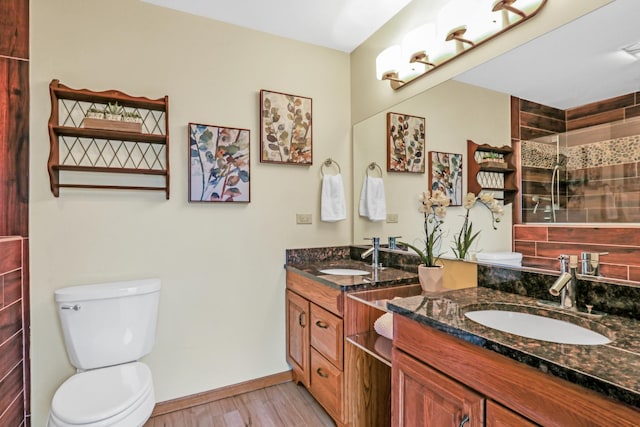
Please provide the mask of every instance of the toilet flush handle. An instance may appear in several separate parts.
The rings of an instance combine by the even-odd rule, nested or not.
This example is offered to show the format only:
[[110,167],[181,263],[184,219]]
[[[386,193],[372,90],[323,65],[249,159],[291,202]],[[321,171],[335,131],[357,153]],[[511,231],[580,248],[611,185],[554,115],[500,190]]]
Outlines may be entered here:
[[63,310],[72,310],[77,311],[81,309],[81,306],[78,304],[72,306],[68,305],[62,305],[60,308]]

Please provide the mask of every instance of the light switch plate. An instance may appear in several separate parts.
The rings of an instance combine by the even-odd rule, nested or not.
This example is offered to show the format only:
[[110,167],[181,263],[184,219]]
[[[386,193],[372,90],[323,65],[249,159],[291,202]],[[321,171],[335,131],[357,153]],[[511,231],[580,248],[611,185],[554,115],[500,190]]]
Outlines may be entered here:
[[296,216],[296,223],[299,224],[312,224],[312,214],[308,213],[297,213]]
[[386,223],[398,223],[398,214],[396,213],[388,213],[386,217]]

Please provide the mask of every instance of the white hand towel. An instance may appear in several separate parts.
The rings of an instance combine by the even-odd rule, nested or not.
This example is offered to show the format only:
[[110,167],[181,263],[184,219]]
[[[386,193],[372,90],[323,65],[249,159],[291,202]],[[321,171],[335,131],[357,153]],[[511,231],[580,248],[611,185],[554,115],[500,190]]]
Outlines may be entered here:
[[322,180],[321,201],[321,220],[327,222],[334,222],[346,219],[346,206],[344,192],[343,181],[341,175],[337,174],[338,175],[325,175]]
[[383,181],[383,178],[365,176],[361,194],[359,212],[361,216],[365,216],[372,221],[382,221],[386,220],[386,205]]

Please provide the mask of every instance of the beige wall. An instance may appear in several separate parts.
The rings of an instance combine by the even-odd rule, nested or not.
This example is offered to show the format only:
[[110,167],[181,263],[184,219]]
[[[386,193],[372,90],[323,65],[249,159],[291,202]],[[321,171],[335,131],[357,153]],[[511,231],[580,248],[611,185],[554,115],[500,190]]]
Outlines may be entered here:
[[[145,358],[153,372],[158,402],[289,370],[285,360],[284,253],[286,248],[342,245],[351,243],[351,221],[319,223],[320,164],[330,156],[344,167],[347,200],[352,199],[349,168],[351,162],[349,66],[348,54],[259,33],[138,2],[122,0],[104,2],[72,0],[61,2],[31,1],[31,208],[32,400],[33,425],[44,425],[54,391],[73,371],[65,353],[53,299],[54,290],[65,286],[113,280],[158,277],[163,280],[157,341],[152,354]],[[46,166],[49,148],[46,126],[50,111],[48,84],[55,77],[68,86],[96,90],[117,89],[133,95],[153,97],[170,96],[171,199],[166,201],[163,193],[92,190],[62,190],[59,199],[50,194]],[[187,204],[187,124],[191,122],[251,129],[251,204]],[[312,97],[314,166],[308,167],[259,164],[259,131],[258,94],[261,88]],[[313,213],[313,225],[295,225],[295,212]]]
[[[479,143],[497,146],[510,145],[510,96],[455,81],[447,81],[393,107],[390,111],[425,118],[426,127],[425,138],[426,153],[433,151],[463,154],[463,191],[467,190],[467,138]],[[418,194],[428,190],[428,174],[386,173],[386,112],[381,112],[355,125],[353,134],[354,154],[354,211],[357,207],[367,165],[374,161],[382,167],[383,171],[387,212],[398,214],[398,223],[372,222],[356,215],[354,222],[354,244],[365,244],[364,237],[381,236],[385,244],[388,236],[402,236],[402,240],[423,248],[424,236],[422,229],[423,216],[418,211]],[[505,206],[505,214],[496,231],[492,230],[490,212],[478,204],[469,214],[475,230],[482,230],[472,248],[472,252],[485,251],[511,251],[511,205]],[[451,247],[462,225],[466,211],[463,207],[449,207],[442,228],[444,232],[440,252],[445,256],[454,257]]]
[[612,1],[613,0],[574,0],[548,1],[542,10],[532,19],[508,31],[508,37],[499,37],[478,47],[440,68],[396,91],[391,89],[388,82],[381,82],[376,79],[375,68],[375,60],[377,55],[388,46],[401,43],[402,37],[412,29],[424,23],[425,17],[429,17],[434,3],[442,3],[444,0],[414,0],[391,20],[351,53],[351,87],[352,95],[351,116],[354,124],[445,81],[489,59],[507,51]]

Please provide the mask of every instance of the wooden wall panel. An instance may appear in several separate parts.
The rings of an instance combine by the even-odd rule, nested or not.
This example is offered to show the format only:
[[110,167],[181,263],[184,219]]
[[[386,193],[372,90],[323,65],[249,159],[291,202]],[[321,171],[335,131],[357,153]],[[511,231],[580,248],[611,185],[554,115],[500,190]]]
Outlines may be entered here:
[[[0,236],[15,236],[28,237],[29,169],[29,0],[0,0],[0,213]],[[0,277],[0,313],[0,343],[3,347],[0,352],[0,371],[5,372],[12,369],[8,375],[0,375],[0,426],[30,426],[30,407],[28,401],[30,397],[29,343],[23,332],[29,330],[28,256],[27,245],[20,240],[0,239]]]
[[7,306],[15,302],[19,301],[22,297],[22,279],[21,270],[16,270],[3,276],[0,280],[2,282],[2,292],[1,294],[3,298],[0,302],[0,307]]
[[[612,227],[577,227],[548,227],[548,240],[551,241],[584,244],[607,245],[615,244],[636,247],[640,247],[640,228]],[[638,261],[640,266],[640,258]]]
[[514,234],[514,239],[520,241],[520,240],[539,241],[546,241],[548,233],[548,227],[544,226],[515,226],[513,234]]
[[20,268],[21,264],[21,239],[12,239],[0,242],[0,248],[2,256],[0,256],[0,275],[4,274],[7,272]]
[[567,121],[581,119],[586,117],[600,114],[604,112],[616,111],[618,110],[622,111],[626,107],[633,106],[635,103],[635,94],[633,93],[607,99],[577,107],[568,109],[566,111],[566,117]]
[[16,399],[22,402],[21,396],[23,392],[23,367],[21,362],[6,376],[0,380],[0,408],[4,409],[11,407]]
[[24,409],[22,400],[17,397],[14,401],[4,414],[0,415],[0,426],[23,426],[22,422],[24,417],[23,412]]
[[514,228],[514,250],[523,253],[523,266],[559,270],[559,263],[557,259],[560,254],[575,255],[579,257],[582,252],[590,252],[609,253],[600,257],[601,273],[606,277],[628,280],[640,281],[640,227],[609,227],[569,226],[565,227],[516,224]]
[[28,89],[29,81],[29,62],[0,57],[0,206],[5,207],[4,214],[0,216],[0,235],[5,236],[15,235],[28,236],[28,199],[29,195],[28,186],[29,149],[28,145],[29,131],[29,93]]
[[4,342],[19,331],[22,327],[22,311],[20,301],[0,309],[0,342]]
[[619,110],[607,111],[593,115],[566,121],[566,130],[568,131],[585,128],[598,125],[621,121],[624,119],[624,109],[617,109]]
[[18,333],[0,345],[0,378],[3,378],[21,362],[22,358],[22,340],[23,338],[22,333]]
[[24,59],[28,59],[29,51],[29,0],[0,0],[0,56],[5,56]]

